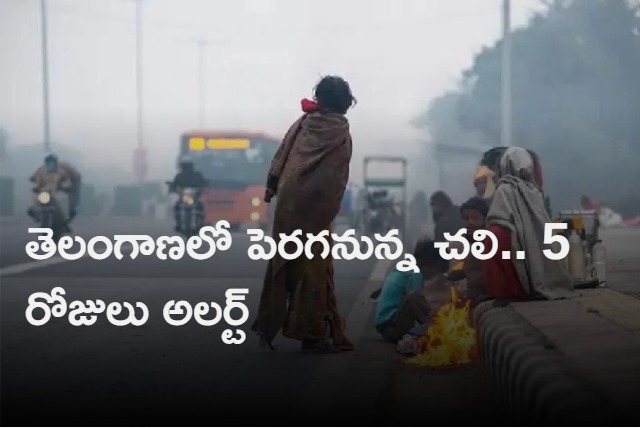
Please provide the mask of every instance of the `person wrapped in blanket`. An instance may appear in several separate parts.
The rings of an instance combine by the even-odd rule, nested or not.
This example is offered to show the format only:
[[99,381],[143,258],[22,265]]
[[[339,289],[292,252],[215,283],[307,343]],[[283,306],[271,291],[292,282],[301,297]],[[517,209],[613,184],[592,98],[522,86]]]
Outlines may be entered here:
[[434,246],[434,241],[429,239],[423,239],[416,244],[413,254],[420,272],[402,272],[393,267],[388,273],[378,298],[378,302],[374,324],[376,329],[387,342],[396,343],[407,334],[418,324],[423,324],[427,322],[430,312],[430,308],[424,294],[424,283],[438,275],[447,272],[450,263],[440,256],[439,249]]
[[[324,231],[329,232],[329,244],[332,223],[338,214],[349,176],[349,166],[352,154],[352,141],[346,113],[356,102],[346,81],[338,76],[325,76],[315,87],[313,100],[301,100],[303,114],[290,128],[272,161],[267,180],[265,202],[269,203],[274,196],[276,200],[272,237],[279,244],[282,235],[292,235],[297,229],[303,233],[299,238],[304,244],[309,234],[317,235]],[[279,252],[267,264],[257,317],[251,329],[259,336],[261,345],[273,348],[272,341],[281,329],[283,336],[301,341],[302,351],[306,353],[328,353],[354,350],[354,345],[344,336],[345,320],[339,313],[335,292],[333,262],[330,254],[323,259],[323,245],[318,241],[310,248],[314,256],[310,260],[304,253],[292,260],[285,259]],[[285,247],[289,254],[295,253],[295,243],[289,242]]]
[[[575,296],[567,267],[562,260],[552,260],[543,255],[545,224],[552,222],[546,210],[542,187],[541,167],[536,166],[539,160],[528,151],[519,147],[508,147],[499,162],[498,181],[486,219],[486,228],[497,238],[497,250],[494,256],[483,263],[487,289],[491,296],[501,300],[558,299]],[[517,251],[525,251],[525,259],[518,259],[513,256]],[[485,248],[490,249],[493,245],[489,237],[485,239]],[[502,254],[506,251],[513,255],[510,259],[504,260]]]
[[[494,147],[483,154],[483,157],[476,171],[474,179],[474,185],[477,195],[483,197],[490,205],[497,186],[497,182],[499,178],[500,163],[508,147]],[[541,162],[537,153],[532,150],[526,150],[533,162],[533,174],[535,181],[543,195],[544,205],[548,215],[552,215],[549,197],[544,195],[543,184],[543,172]]]

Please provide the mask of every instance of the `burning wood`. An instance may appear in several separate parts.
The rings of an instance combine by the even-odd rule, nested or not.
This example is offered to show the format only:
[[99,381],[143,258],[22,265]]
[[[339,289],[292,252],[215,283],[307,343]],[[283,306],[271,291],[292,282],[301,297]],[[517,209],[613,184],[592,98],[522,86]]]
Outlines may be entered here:
[[451,301],[440,308],[434,318],[432,324],[425,335],[418,340],[419,346],[422,352],[408,361],[419,366],[434,368],[450,368],[454,366],[465,365],[478,361],[477,350],[477,332],[470,324],[468,318],[471,301],[462,302],[459,297],[454,287],[450,287]]

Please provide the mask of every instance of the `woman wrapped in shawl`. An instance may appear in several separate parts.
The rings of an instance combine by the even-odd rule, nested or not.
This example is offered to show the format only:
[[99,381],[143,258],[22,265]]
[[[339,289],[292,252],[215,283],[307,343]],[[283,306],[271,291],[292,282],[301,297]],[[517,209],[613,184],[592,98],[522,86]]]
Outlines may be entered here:
[[[490,203],[494,193],[501,160],[508,147],[494,147],[483,154],[483,157],[476,171],[474,178],[474,186],[478,195],[484,198]],[[549,198],[544,196],[543,185],[543,173],[541,163],[537,154],[531,150],[527,150],[533,161],[534,165],[534,172],[535,182],[543,193],[546,211],[551,216],[551,211]]]
[[[302,100],[302,108],[304,113],[290,128],[272,161],[267,181],[266,202],[277,196],[272,234],[275,241],[280,242],[281,234],[290,235],[297,230],[302,230],[300,240],[305,241],[308,234],[318,234],[325,230],[331,232],[330,226],[338,214],[349,176],[349,165],[352,153],[352,144],[346,112],[356,101],[347,82],[338,77],[328,76],[321,79],[314,91],[314,101]],[[252,329],[261,337],[261,344],[273,348],[271,342],[281,329],[284,336],[302,341],[302,350],[309,352],[353,351],[353,346],[344,335],[344,321],[338,312],[334,286],[334,275],[331,255],[324,259],[320,256],[323,246],[317,242],[312,246],[313,258],[309,260],[304,254],[293,260],[286,260],[278,254],[268,262],[257,317]],[[291,254],[295,251],[295,243],[286,251]],[[328,332],[332,342],[326,341]]]
[[[500,160],[498,173],[499,179],[486,220],[487,229],[496,236],[498,243],[497,251],[494,257],[484,262],[485,282],[489,293],[496,298],[515,299],[556,299],[573,295],[572,282],[563,260],[549,260],[543,253],[544,246],[543,242],[545,225],[551,221],[545,207],[545,202],[541,190],[542,183],[541,170],[537,157],[533,157],[527,150],[517,147],[509,147]],[[525,260],[520,260],[515,257],[515,251],[525,251]],[[511,253],[511,259],[507,260],[502,259],[503,250]],[[492,243],[488,238],[485,242],[485,248],[491,248]]]

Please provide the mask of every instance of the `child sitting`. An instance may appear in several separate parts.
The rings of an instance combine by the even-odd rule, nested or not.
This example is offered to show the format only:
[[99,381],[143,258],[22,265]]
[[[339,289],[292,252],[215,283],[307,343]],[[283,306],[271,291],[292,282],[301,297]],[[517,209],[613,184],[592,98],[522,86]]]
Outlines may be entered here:
[[[465,260],[462,271],[452,272],[449,276],[449,280],[460,280],[466,278],[468,295],[474,305],[488,298],[485,282],[483,266],[483,261],[476,258],[470,253]],[[485,199],[478,197],[473,197],[464,203],[460,208],[461,214],[466,224],[467,232],[467,237],[470,243],[474,243],[473,234],[476,230],[485,229],[485,222],[489,207]]]
[[425,239],[417,243],[413,254],[420,272],[400,272],[395,267],[391,269],[386,278],[378,300],[378,305],[375,320],[375,327],[387,342],[396,343],[414,327],[417,323],[422,324],[426,322],[430,311],[430,307],[423,293],[423,287],[425,280],[429,280],[435,276],[447,272],[448,262],[441,257],[438,248],[434,247],[434,241]]

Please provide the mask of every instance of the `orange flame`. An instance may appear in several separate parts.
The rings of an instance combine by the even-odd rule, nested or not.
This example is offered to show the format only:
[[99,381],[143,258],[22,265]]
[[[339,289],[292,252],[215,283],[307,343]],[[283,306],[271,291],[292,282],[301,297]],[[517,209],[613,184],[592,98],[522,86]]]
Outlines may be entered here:
[[419,366],[434,368],[444,368],[472,363],[477,361],[477,332],[470,324],[468,318],[471,301],[467,300],[462,307],[458,294],[454,287],[450,287],[451,301],[440,308],[434,318],[432,324],[425,335],[418,340],[422,352],[408,361]]

